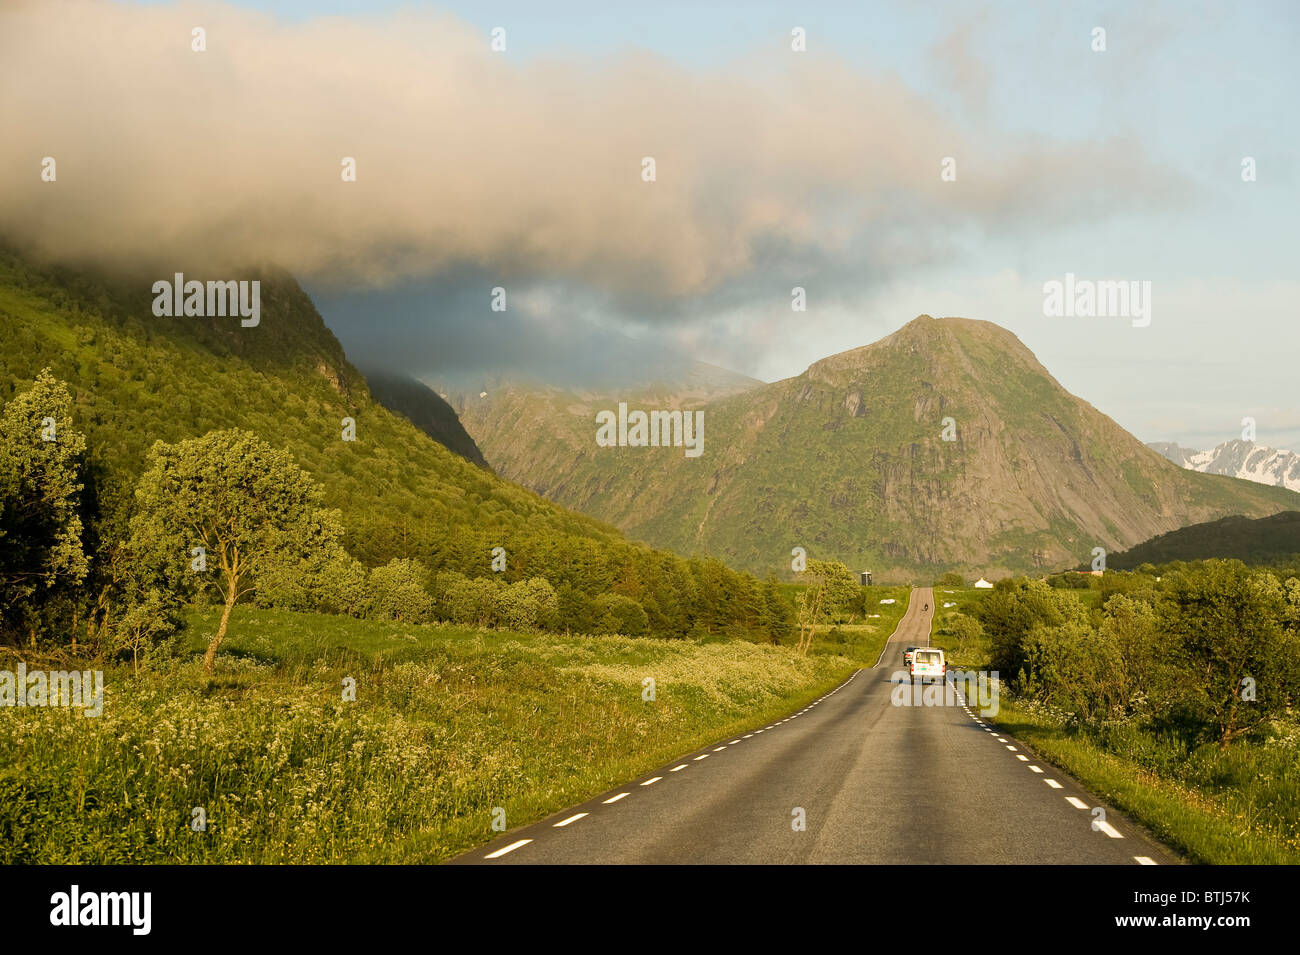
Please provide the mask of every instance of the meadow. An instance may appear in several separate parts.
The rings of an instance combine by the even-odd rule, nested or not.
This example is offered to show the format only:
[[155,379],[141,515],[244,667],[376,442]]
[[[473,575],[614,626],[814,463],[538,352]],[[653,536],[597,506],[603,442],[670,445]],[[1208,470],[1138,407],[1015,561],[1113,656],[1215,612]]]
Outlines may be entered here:
[[[214,677],[204,674],[198,656],[216,624],[218,610],[191,611],[168,659],[135,676],[125,667],[107,671],[103,716],[94,719],[56,708],[5,708],[0,724],[0,863],[416,863],[441,861],[492,838],[493,809],[501,807],[509,828],[528,823],[660,765],[670,758],[798,708],[844,679],[856,665],[850,657],[817,649],[802,659],[787,648],[737,640],[577,637],[376,621],[238,607]],[[349,680],[355,680],[355,701],[344,699]]]

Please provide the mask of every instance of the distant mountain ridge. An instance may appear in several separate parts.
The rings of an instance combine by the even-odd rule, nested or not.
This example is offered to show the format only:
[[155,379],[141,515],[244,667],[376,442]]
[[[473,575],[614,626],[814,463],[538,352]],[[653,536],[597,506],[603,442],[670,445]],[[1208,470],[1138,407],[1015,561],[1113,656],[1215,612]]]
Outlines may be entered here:
[[1146,445],[1182,467],[1204,473],[1223,475],[1300,492],[1300,455],[1290,451],[1274,449],[1249,441],[1235,439],[1224,442],[1209,450],[1199,451],[1183,448],[1172,442],[1152,442]]
[[[1300,507],[1300,494],[1176,468],[1086,402],[1067,393],[1013,334],[989,321],[921,316],[874,344],[827,357],[795,377],[714,398],[698,395],[671,405],[674,389],[595,394],[509,385],[483,396],[452,397],[463,423],[498,472],[565,505],[608,521],[632,536],[682,552],[712,554],[753,572],[789,574],[792,547],[894,579],[949,569],[992,575],[1073,566],[1098,546],[1116,551],[1185,525],[1235,514],[1257,516]],[[705,453],[695,460],[658,447],[597,448],[594,414],[621,401],[648,408],[704,408]]]

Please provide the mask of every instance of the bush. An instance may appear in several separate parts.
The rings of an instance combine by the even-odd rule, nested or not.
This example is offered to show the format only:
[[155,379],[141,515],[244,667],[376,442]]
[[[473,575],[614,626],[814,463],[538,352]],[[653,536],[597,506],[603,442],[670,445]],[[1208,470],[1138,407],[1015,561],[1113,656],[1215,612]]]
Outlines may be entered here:
[[965,650],[983,639],[984,629],[978,620],[964,614],[959,614],[950,625],[950,629],[957,641],[960,649]]
[[416,560],[395,558],[386,565],[372,569],[370,573],[370,616],[408,623],[424,623],[432,621],[435,615],[435,603],[427,588],[428,570]]
[[370,575],[362,564],[338,548],[332,555],[322,558],[310,557],[292,562],[280,563],[259,575],[254,601],[258,607],[303,612],[341,613],[356,617],[365,617],[371,611],[372,595]]
[[643,607],[636,601],[621,594],[604,594],[595,598],[593,602],[595,615],[595,633],[600,634],[620,634],[628,636],[642,636],[648,632],[648,616]]
[[499,589],[497,595],[497,615],[503,625],[516,630],[527,630],[547,627],[553,624],[559,609],[556,594],[548,581],[540,577],[534,577]]
[[1018,578],[999,581],[979,607],[978,616],[990,641],[991,668],[999,670],[1006,678],[1016,678],[1026,664],[1026,642],[1035,627],[1059,627],[1071,623],[1087,623],[1086,611],[1073,592],[1056,590],[1041,581]]
[[454,572],[439,575],[436,583],[438,615],[443,619],[470,626],[495,626],[498,621],[498,604],[497,593],[503,587],[496,579],[483,577],[469,578]]
[[1020,676],[1022,691],[1085,721],[1114,718],[1122,714],[1125,704],[1121,661],[1114,640],[1093,629],[1085,621],[1071,620],[1057,627],[1035,627],[1024,642],[1025,661]]
[[965,579],[959,572],[947,572],[938,577],[934,582],[934,586],[939,587],[961,587],[965,586]]

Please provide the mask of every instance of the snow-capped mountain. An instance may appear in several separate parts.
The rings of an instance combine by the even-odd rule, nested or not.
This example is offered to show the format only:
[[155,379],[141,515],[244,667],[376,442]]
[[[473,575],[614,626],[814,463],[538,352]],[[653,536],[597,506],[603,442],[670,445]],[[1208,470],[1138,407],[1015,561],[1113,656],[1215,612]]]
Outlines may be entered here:
[[1152,442],[1147,446],[1183,467],[1206,473],[1231,476],[1259,483],[1300,491],[1300,453],[1270,448],[1245,440],[1229,440],[1210,450],[1200,451],[1183,448],[1173,442]]

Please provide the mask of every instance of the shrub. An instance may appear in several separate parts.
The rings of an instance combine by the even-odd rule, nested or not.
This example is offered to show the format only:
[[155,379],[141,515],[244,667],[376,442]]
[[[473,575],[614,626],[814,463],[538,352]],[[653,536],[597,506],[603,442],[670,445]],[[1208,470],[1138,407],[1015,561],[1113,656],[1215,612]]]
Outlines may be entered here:
[[534,577],[499,589],[497,595],[497,615],[503,625],[518,630],[527,630],[552,625],[557,615],[558,605],[556,594],[548,581],[540,577]]
[[640,636],[648,633],[648,617],[644,609],[637,601],[620,594],[604,594],[595,598],[593,602],[595,615],[595,632],[599,634],[620,634],[628,636]]
[[424,623],[432,621],[435,615],[435,603],[427,588],[428,571],[419,561],[395,558],[386,565],[372,569],[370,573],[371,616],[409,623]]

